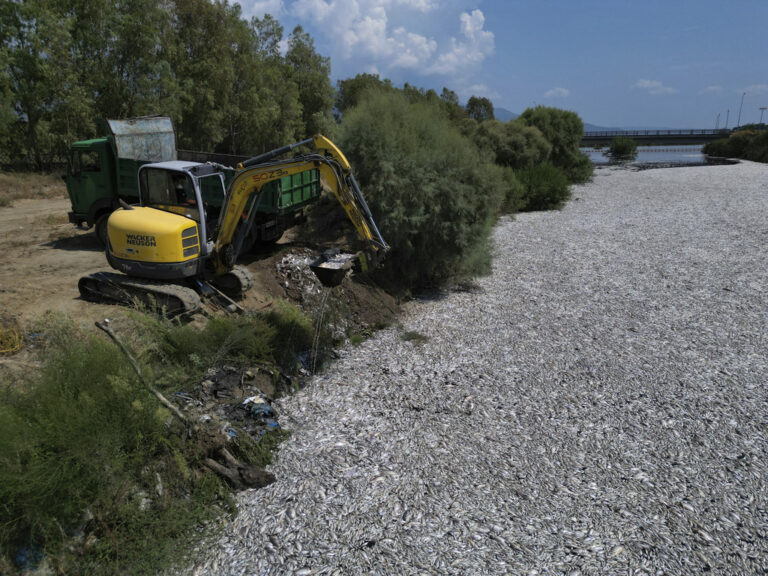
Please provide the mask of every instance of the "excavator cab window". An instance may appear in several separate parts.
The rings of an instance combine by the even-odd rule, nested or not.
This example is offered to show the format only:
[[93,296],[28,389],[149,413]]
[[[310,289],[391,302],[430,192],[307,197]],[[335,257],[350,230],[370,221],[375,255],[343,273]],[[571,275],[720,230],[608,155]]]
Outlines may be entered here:
[[147,168],[142,170],[140,174],[141,200],[142,205],[178,214],[200,221],[200,212],[197,202],[193,182],[187,174],[163,169]]

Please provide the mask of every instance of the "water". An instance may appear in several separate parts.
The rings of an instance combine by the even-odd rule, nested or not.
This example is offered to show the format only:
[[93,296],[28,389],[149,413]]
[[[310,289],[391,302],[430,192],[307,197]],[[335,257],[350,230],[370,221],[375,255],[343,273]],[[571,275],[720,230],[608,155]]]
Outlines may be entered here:
[[[659,164],[663,163],[688,164],[692,165],[707,164],[707,156],[702,153],[702,145],[680,145],[678,146],[638,146],[638,154],[632,163],[643,164]],[[602,165],[611,163],[610,158],[603,153],[608,151],[608,147],[598,149],[592,148],[581,148],[581,151],[588,155],[593,164],[598,165]]]

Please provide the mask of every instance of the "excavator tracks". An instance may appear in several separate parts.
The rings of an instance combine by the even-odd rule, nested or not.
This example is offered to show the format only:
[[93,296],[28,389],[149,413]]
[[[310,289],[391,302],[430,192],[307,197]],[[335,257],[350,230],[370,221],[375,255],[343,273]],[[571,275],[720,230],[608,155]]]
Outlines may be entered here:
[[131,305],[138,301],[151,308],[163,311],[165,315],[170,317],[195,313],[201,309],[201,298],[195,290],[180,285],[151,280],[130,277],[120,274],[105,272],[98,272],[80,278],[78,285],[81,296],[86,300],[95,301],[106,301],[115,303]]
[[252,286],[254,282],[253,275],[246,269],[240,266],[235,266],[228,272],[211,280],[210,283],[216,288],[231,298],[238,299],[242,297]]

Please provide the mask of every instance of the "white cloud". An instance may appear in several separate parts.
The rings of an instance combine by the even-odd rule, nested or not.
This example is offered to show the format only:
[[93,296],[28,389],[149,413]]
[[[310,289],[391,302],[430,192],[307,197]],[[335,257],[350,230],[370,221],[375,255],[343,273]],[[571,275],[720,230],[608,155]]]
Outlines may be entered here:
[[544,94],[544,98],[566,98],[569,96],[570,92],[568,89],[560,87],[556,87],[551,89]]
[[745,92],[753,94],[763,94],[768,93],[768,84],[755,84],[747,87],[738,92]]
[[422,35],[408,31],[403,26],[390,31],[387,7],[404,5],[420,12],[430,11],[435,4],[427,0],[297,0],[292,6],[291,11],[297,18],[311,21],[327,28],[332,39],[336,44],[344,58],[364,56],[374,61],[368,63],[368,67],[382,64],[394,68],[417,68],[423,66],[431,58],[437,47],[436,42]]
[[440,0],[295,0],[291,3],[285,0],[286,8],[295,18],[314,28],[334,47],[331,57],[359,62],[360,69],[375,67],[385,74],[392,69],[407,69],[429,74],[446,75],[456,77],[472,74],[481,62],[494,51],[494,34],[485,29],[485,17],[480,9],[458,14],[460,36],[437,39],[421,31],[425,29],[440,30],[448,26],[434,26],[434,20],[439,19],[441,23],[457,16],[456,12],[435,12],[440,6]]
[[719,93],[723,90],[722,86],[718,85],[710,85],[703,89],[700,93],[700,94],[713,93]]
[[641,79],[631,87],[645,90],[650,94],[654,95],[669,94],[673,94],[679,92],[676,88],[664,86],[662,82],[653,80]]
[[431,73],[451,75],[477,67],[486,57],[492,55],[495,49],[495,37],[493,33],[484,29],[485,18],[481,10],[476,9],[469,13],[465,12],[460,15],[461,30],[464,37],[463,41],[451,37],[451,49],[447,52],[441,53],[427,71]]
[[270,14],[276,17],[282,14],[284,7],[283,0],[242,0],[240,3],[244,16],[261,18],[266,14]]
[[493,101],[502,97],[499,92],[492,89],[486,84],[466,84],[464,79],[458,78],[451,87],[451,88],[455,90],[461,100],[467,100],[472,96],[485,97]]

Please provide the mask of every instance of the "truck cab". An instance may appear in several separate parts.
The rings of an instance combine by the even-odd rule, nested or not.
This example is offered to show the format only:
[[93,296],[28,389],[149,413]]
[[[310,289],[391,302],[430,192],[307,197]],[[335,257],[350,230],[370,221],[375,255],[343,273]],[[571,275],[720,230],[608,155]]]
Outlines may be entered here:
[[170,118],[162,117],[144,117],[124,120],[106,120],[100,124],[105,137],[72,143],[69,153],[67,174],[65,178],[72,209],[68,215],[70,223],[80,226],[95,227],[96,238],[104,245],[106,241],[106,225],[108,216],[120,205],[120,200],[130,204],[139,203],[137,170],[146,163],[176,160],[175,136]]

